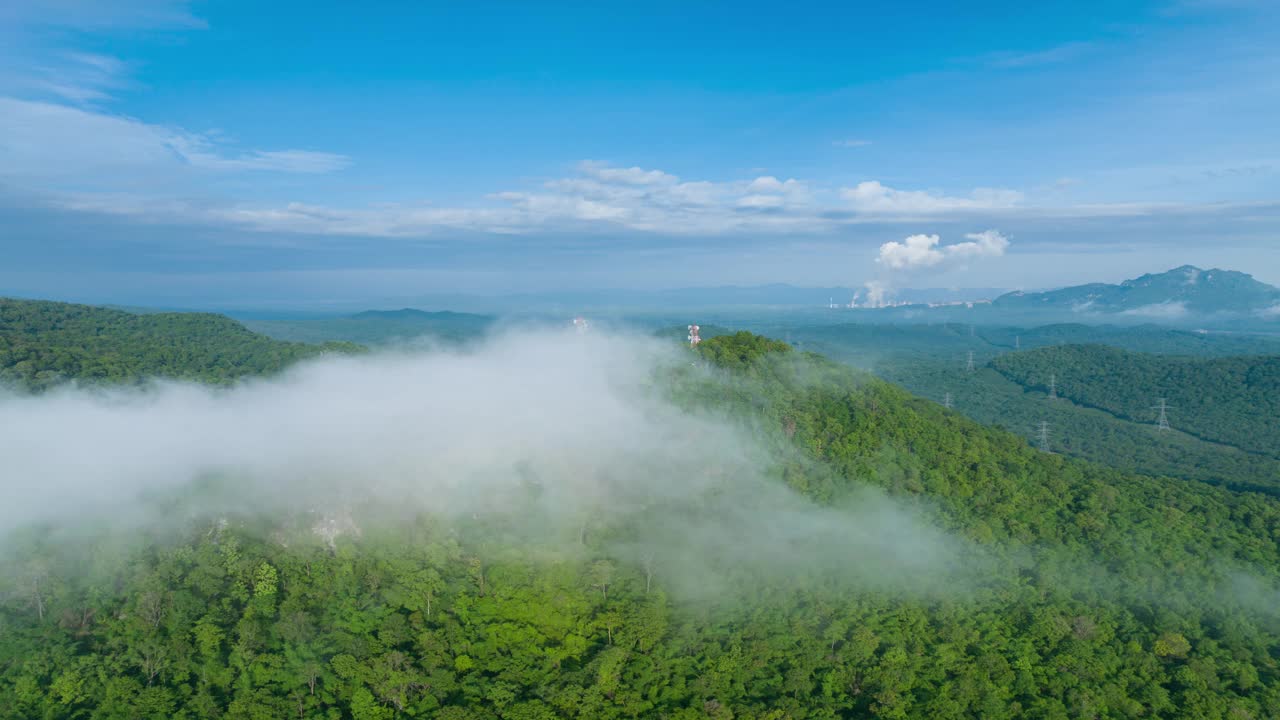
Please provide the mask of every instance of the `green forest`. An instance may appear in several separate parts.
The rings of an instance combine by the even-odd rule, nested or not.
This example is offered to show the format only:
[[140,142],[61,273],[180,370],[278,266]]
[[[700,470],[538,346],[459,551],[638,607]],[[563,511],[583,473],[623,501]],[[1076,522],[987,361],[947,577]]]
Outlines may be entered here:
[[151,378],[183,379],[222,384],[244,377],[274,373],[295,362],[330,352],[355,352],[361,349],[352,343],[336,342],[319,345],[277,341],[253,332],[226,316],[206,313],[166,313],[138,314],[93,306],[0,298],[0,385],[36,392],[72,381],[82,384],[115,383],[138,383]]
[[[1268,718],[1280,716],[1280,503],[1264,495],[1120,471],[1034,450],[1018,435],[986,427],[861,372],[749,332],[713,336],[691,352],[702,360],[660,367],[653,389],[693,412],[724,418],[778,452],[779,462],[759,471],[798,494],[817,517],[853,518],[876,497],[916,511],[963,553],[914,583],[898,582],[894,559],[787,542],[774,550],[789,561],[780,569],[722,557],[662,518],[734,517],[712,491],[693,507],[604,512],[567,537],[529,536],[517,518],[536,507],[514,502],[508,516],[449,519],[424,511],[387,521],[375,506],[351,510],[363,532],[319,539],[305,517],[210,517],[166,529],[127,531],[87,523],[69,535],[52,527],[32,527],[5,539],[0,599],[0,718],[437,718],[462,719],[643,718]],[[712,571],[691,580],[674,572],[675,557],[704,554]],[[678,554],[636,550],[656,525]]]
[[1023,386],[1046,390],[1052,374],[1057,382],[1057,394],[1080,404],[1097,408],[1134,422],[1153,423],[1158,419],[1158,398],[1167,398],[1170,425],[1197,437],[1280,458],[1280,365],[1280,355],[1204,358],[1147,355],[1099,345],[1067,345],[1007,355],[992,360],[992,368]]
[[[1125,327],[1066,324],[1032,328],[952,325],[799,327],[792,333],[805,347],[868,370],[923,397],[945,405],[949,396],[952,409],[985,424],[998,426],[1038,444],[1039,423],[1048,423],[1051,450],[1130,472],[1184,478],[1249,491],[1280,494],[1280,459],[1273,453],[1257,452],[1200,434],[1182,423],[1182,407],[1171,410],[1171,432],[1158,432],[1154,423],[1158,412],[1149,409],[1159,395],[1152,395],[1130,418],[1104,405],[1092,406],[1066,392],[1067,379],[1057,369],[1042,367],[1039,374],[1005,372],[1033,358],[1047,359],[1057,352],[1087,347],[1080,357],[1081,371],[1070,381],[1087,382],[1101,371],[1094,362],[1126,363],[1128,387],[1155,392],[1167,364],[1194,364],[1198,359],[1224,366],[1274,363],[1279,346],[1273,338],[1224,333],[1199,333],[1152,326]],[[1254,393],[1247,386],[1249,372],[1215,376],[1213,389],[1200,380],[1186,386],[1186,392],[1197,397],[1202,390],[1219,397],[1231,392],[1242,397]],[[1049,399],[1049,380],[1055,379],[1057,399]],[[974,370],[967,370],[969,352],[973,352]],[[1098,359],[1083,357],[1096,350]]]

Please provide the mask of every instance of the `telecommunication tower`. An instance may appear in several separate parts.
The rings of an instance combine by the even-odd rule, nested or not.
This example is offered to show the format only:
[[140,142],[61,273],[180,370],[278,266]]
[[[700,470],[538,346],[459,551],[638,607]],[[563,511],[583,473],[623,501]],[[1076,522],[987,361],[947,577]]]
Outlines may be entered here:
[[1049,423],[1046,421],[1041,421],[1038,430],[1038,448],[1044,452],[1050,452],[1049,439]]
[[581,334],[587,331],[589,326],[588,322],[584,317],[579,316],[574,318],[572,323],[577,332]]
[[1159,398],[1157,405],[1150,408],[1159,411],[1157,423],[1158,431],[1166,431],[1171,429],[1167,417],[1167,410],[1172,408],[1167,405],[1166,398]]
[[695,324],[690,324],[688,327],[688,335],[687,339],[691,347],[692,346],[697,346],[701,341],[699,334],[699,326]]

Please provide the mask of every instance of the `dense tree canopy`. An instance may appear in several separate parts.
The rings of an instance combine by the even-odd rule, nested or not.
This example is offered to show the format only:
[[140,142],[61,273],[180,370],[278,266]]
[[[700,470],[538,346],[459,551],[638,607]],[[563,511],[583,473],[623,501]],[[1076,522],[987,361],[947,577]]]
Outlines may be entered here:
[[142,315],[111,309],[73,304],[0,298],[0,384],[38,391],[73,380],[80,383],[137,382],[153,377],[200,380],[204,382],[227,383],[239,378],[278,371],[288,364],[327,352],[355,352],[361,348],[347,342],[316,345],[277,341],[249,331],[237,322],[221,315],[201,313],[159,313]]
[[1208,359],[1146,355],[1100,345],[1067,345],[1001,356],[992,362],[993,368],[1026,387],[1047,388],[1051,375],[1056,381],[1058,394],[1084,405],[1099,408],[1133,421],[1152,423],[1159,417],[1153,406],[1162,397],[1172,406],[1170,424],[1199,437],[1251,451],[1280,457],[1280,363],[1280,355],[1229,357]]
[[[918,507],[958,544],[976,547],[983,563],[962,571],[956,587],[931,592],[849,582],[838,569],[880,562],[853,555],[820,572],[797,560],[794,572],[725,568],[714,594],[688,595],[659,558],[619,552],[653,516],[645,513],[604,515],[571,540],[516,538],[504,518],[449,520],[428,513],[381,524],[355,510],[362,533],[318,538],[305,517],[208,518],[178,533],[110,533],[89,554],[38,527],[6,541],[0,589],[0,698],[0,718],[372,718],[431,717],[454,719],[656,718],[1266,718],[1280,716],[1280,622],[1273,601],[1280,572],[1280,504],[1267,496],[1125,473],[1032,450],[1021,437],[986,428],[881,381],[760,337],[741,333],[708,339],[695,352],[714,367],[682,362],[661,371],[658,386],[692,411],[714,413],[751,431],[784,461],[764,471],[821,507],[839,509],[864,501],[868,485],[905,507]],[[691,512],[720,513],[713,495]]]

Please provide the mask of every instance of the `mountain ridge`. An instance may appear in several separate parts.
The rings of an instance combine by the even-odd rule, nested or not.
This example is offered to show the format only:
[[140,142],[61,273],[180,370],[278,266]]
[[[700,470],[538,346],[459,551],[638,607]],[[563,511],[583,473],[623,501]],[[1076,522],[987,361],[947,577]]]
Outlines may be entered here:
[[1077,312],[1119,314],[1158,319],[1175,319],[1189,314],[1244,313],[1265,315],[1280,306],[1280,289],[1257,280],[1247,273],[1217,268],[1204,269],[1191,265],[1183,265],[1161,273],[1150,273],[1115,284],[1091,283],[1038,292],[1016,291],[999,296],[993,302],[993,308],[1013,310],[1069,310]]

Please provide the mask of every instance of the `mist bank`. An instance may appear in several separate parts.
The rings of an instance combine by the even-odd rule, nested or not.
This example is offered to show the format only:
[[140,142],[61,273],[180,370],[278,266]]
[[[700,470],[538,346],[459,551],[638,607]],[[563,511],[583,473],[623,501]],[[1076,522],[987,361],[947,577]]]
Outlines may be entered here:
[[[899,436],[920,421],[952,433],[953,419],[903,414],[911,401],[850,370],[790,352],[750,361],[733,346],[698,354],[676,344],[634,335],[558,330],[500,332],[466,348],[401,349],[310,360],[272,378],[247,380],[228,388],[160,381],[138,388],[63,388],[37,395],[0,398],[0,455],[6,458],[0,534],[38,526],[71,549],[132,533],[179,538],[211,523],[261,527],[284,542],[341,543],[425,521],[471,537],[477,547],[524,548],[530,556],[578,560],[600,553],[640,567],[685,599],[731,596],[757,579],[800,587],[904,593],[920,599],[958,599],[1007,594],[1028,575],[1062,593],[1160,603],[1175,601],[1204,606],[1248,577],[1249,597],[1272,597],[1274,581],[1237,558],[1214,558],[1206,567],[1232,568],[1190,578],[1165,577],[1163,564],[1118,546],[1068,549],[1017,537],[998,539],[966,517],[973,507],[1006,507],[978,524],[1016,524],[1017,503],[1040,488],[991,485],[936,497],[912,488],[930,474],[932,483],[965,483],[973,474],[1008,485],[1000,476],[962,464],[928,444],[904,446]],[[1009,448],[991,448],[1002,473],[1015,458]],[[830,404],[866,393],[854,415]],[[877,426],[885,409],[900,424]],[[1268,603],[1245,600],[1238,602],[1267,613]],[[1131,568],[1123,574],[1108,568],[1118,561]]]
[[823,574],[885,589],[933,592],[968,570],[979,556],[968,544],[939,530],[924,512],[869,488],[839,509],[821,506],[780,482],[781,468],[804,462],[799,454],[761,438],[757,428],[672,398],[671,372],[709,380],[717,373],[682,347],[635,335],[544,331],[501,332],[474,346],[326,357],[299,365],[279,376],[222,388],[158,381],[141,388],[64,388],[38,395],[0,398],[0,453],[6,460],[0,533],[40,523],[72,535],[77,527],[158,529],[220,516],[311,517],[331,535],[351,534],[367,523],[393,523],[426,514],[441,521],[487,523],[527,542],[573,549],[589,534],[621,556],[662,562],[668,580],[707,589],[707,578],[748,568],[795,576]]

